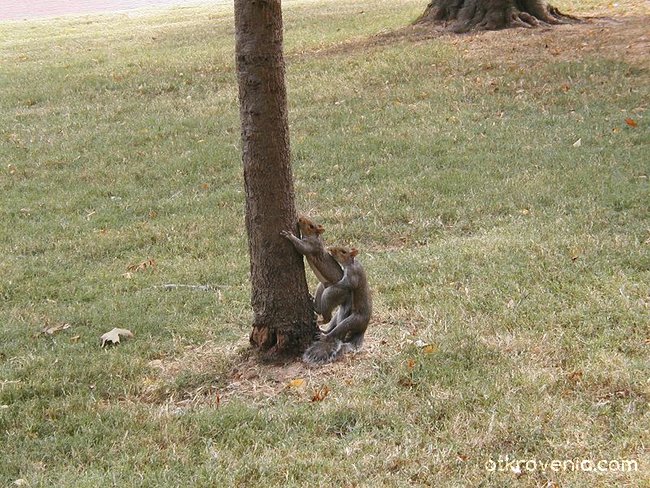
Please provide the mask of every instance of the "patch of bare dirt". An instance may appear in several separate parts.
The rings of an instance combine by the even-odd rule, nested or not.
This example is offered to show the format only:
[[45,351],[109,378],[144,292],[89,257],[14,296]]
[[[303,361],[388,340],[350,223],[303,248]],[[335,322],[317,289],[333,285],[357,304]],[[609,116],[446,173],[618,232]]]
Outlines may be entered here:
[[533,58],[539,61],[558,59],[565,61],[579,59],[589,56],[620,60],[640,66],[650,67],[650,16],[638,17],[598,18],[588,19],[581,23],[556,26],[551,28],[527,29],[513,29],[475,33],[448,39],[450,43],[462,47],[468,57],[484,59],[488,56],[498,62],[519,63],[523,60]]
[[525,29],[521,28],[492,31],[482,31],[463,34],[452,34],[444,25],[420,24],[412,25],[368,38],[350,41],[336,46],[312,52],[304,52],[299,56],[318,56],[344,54],[373,49],[402,42],[420,43],[435,39],[457,46],[470,58],[488,58],[497,62],[513,62],[520,63],[522,59],[539,58],[571,60],[579,59],[587,55],[595,55],[605,58],[621,60],[646,67],[650,65],[650,15],[586,18],[580,23]]
[[[337,362],[319,367],[310,367],[299,360],[281,365],[264,364],[248,351],[248,343],[243,341],[225,348],[209,341],[199,346],[187,347],[183,354],[174,358],[153,360],[149,363],[152,373],[146,380],[139,400],[159,407],[163,413],[176,413],[186,409],[207,406],[216,407],[232,398],[244,399],[254,403],[268,402],[280,395],[291,395],[298,401],[317,401],[324,391],[329,392],[328,383],[334,378],[351,386],[372,373],[373,358],[386,357],[386,341],[372,333],[367,334],[362,350],[355,354],[346,354]],[[175,379],[188,374],[205,380],[188,388],[180,388],[174,385]],[[224,369],[224,359],[228,365]]]

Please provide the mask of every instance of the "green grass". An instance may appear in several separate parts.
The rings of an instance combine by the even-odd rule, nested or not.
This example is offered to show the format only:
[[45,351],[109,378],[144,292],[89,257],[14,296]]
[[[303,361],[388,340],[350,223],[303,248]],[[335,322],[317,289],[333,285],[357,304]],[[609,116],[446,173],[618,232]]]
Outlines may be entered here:
[[[648,68],[605,51],[564,58],[502,58],[497,36],[484,38],[490,57],[477,56],[452,38],[365,43],[369,36],[407,25],[424,7],[422,1],[283,2],[292,147],[298,206],[326,225],[328,242],[351,243],[360,248],[374,294],[375,314],[363,355],[310,373],[298,365],[258,370],[245,356],[250,310],[231,8],[184,8],[131,17],[120,15],[0,23],[0,435],[0,486],[20,479],[32,486],[636,486],[650,482],[648,450],[650,314]],[[527,460],[635,459],[638,472],[487,472],[485,463],[506,456]],[[136,337],[106,351],[99,348],[99,336],[115,326],[130,329]],[[215,293],[160,288],[165,283],[214,285]],[[45,325],[70,324],[70,328],[50,336],[38,334]],[[330,392],[323,402],[311,402],[312,390],[327,386]],[[156,267],[129,273],[127,267],[154,258]],[[303,388],[286,386],[296,376],[307,380]],[[592,11],[608,11],[608,4],[593,1]],[[417,340],[434,345],[429,353],[414,344]]]

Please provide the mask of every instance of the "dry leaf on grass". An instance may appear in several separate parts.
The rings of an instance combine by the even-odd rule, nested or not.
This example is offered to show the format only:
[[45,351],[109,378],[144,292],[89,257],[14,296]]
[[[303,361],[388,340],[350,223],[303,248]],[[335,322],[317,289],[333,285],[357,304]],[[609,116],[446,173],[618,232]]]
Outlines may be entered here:
[[299,388],[303,386],[305,382],[306,381],[302,378],[298,378],[291,380],[288,385],[289,387],[294,388]]
[[634,128],[638,126],[637,122],[634,119],[630,118],[626,118],[625,121],[628,126]]
[[52,325],[48,325],[44,326],[41,332],[44,334],[48,335],[52,335],[60,331],[65,330],[71,327],[71,324],[67,323],[60,323],[58,324]]
[[311,400],[313,402],[323,401],[328,395],[330,392],[330,390],[328,386],[324,385],[324,386],[317,390],[314,390]]
[[116,344],[120,342],[120,336],[127,337],[133,337],[134,335],[130,330],[118,328],[113,328],[112,330],[106,333],[101,336],[101,347],[105,347],[107,343]]
[[[414,342],[415,346],[421,349],[422,352],[426,354],[430,354],[434,352],[438,349],[436,344],[432,343],[428,343],[423,341],[419,339]],[[411,369],[415,364],[414,360],[412,365],[411,365],[407,363],[407,366]]]
[[136,264],[132,264],[128,266],[127,267],[127,272],[135,272],[142,271],[148,269],[155,269],[156,267],[156,261],[153,259],[149,259],[142,262]]
[[426,354],[430,354],[436,352],[437,350],[437,346],[434,344],[427,344],[422,348],[422,352]]
[[218,391],[215,395],[214,399],[214,403],[216,407],[219,407],[221,404],[221,396],[219,392]]
[[573,383],[577,383],[582,380],[583,375],[583,371],[577,370],[567,375],[568,380],[572,382]]
[[411,377],[403,376],[398,380],[398,384],[403,387],[410,388],[416,386],[416,383]]

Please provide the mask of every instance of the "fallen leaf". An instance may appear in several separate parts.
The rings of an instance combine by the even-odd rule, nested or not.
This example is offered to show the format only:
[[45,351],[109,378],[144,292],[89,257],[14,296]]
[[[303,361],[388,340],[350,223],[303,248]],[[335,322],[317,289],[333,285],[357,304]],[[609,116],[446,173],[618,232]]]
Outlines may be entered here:
[[578,370],[569,374],[567,377],[571,382],[576,383],[581,380],[583,376],[583,372],[579,370]]
[[401,386],[409,388],[414,387],[416,384],[413,379],[409,377],[403,376],[398,380],[398,384]]
[[298,388],[303,386],[305,382],[306,381],[302,378],[296,378],[298,379],[294,379],[289,382],[289,387],[294,388]]
[[634,128],[638,126],[637,122],[634,119],[630,118],[626,118],[625,121],[627,125]]
[[42,329],[42,333],[48,335],[52,335],[63,330],[65,330],[71,327],[71,324],[67,323],[62,323],[58,324],[52,325],[47,325]]
[[101,336],[101,347],[105,347],[107,343],[115,344],[120,343],[120,336],[127,337],[129,338],[135,336],[130,330],[118,328],[113,328],[112,330],[106,333]]
[[134,264],[127,266],[127,272],[135,272],[142,271],[148,269],[152,269],[156,267],[156,261],[153,259],[149,259],[140,263]]
[[314,390],[311,400],[313,402],[322,401],[329,395],[330,391],[329,387],[325,385],[318,390]]
[[581,138],[580,138],[575,142],[573,143],[573,147],[581,147]]
[[411,370],[415,367],[416,361],[413,359],[408,359],[407,362],[407,367],[410,371]]
[[437,346],[434,344],[427,344],[422,348],[422,352],[426,354],[430,354],[435,352],[437,350]]

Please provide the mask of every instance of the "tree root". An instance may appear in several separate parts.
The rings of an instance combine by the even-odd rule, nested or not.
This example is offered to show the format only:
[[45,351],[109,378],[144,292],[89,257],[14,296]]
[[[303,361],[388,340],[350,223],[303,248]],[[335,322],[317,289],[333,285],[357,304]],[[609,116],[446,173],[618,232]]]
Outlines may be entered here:
[[554,6],[545,4],[542,0],[433,0],[429,4],[422,15],[415,23],[432,22],[450,22],[452,31],[462,33],[474,30],[494,30],[517,27],[521,28],[548,27],[555,25],[580,22],[578,18],[562,13]]

